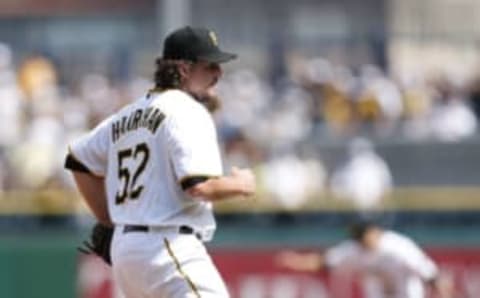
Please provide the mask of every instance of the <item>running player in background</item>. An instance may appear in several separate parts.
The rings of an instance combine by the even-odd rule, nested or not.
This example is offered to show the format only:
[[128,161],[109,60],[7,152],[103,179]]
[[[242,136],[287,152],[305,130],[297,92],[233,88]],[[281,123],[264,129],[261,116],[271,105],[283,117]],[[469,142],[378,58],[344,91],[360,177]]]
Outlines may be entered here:
[[424,284],[430,284],[439,297],[446,298],[453,298],[451,285],[447,280],[440,278],[439,271],[435,263],[409,238],[396,232],[382,229],[379,225],[369,221],[362,221],[351,226],[350,233],[350,238],[328,249],[324,254],[314,253],[299,253],[291,251],[282,252],[276,258],[277,264],[282,267],[298,271],[311,272],[320,270],[339,269],[360,273],[363,279],[364,298],[426,298]]
[[79,189],[99,221],[115,227],[111,252],[114,279],[124,296],[129,298],[150,297],[180,298],[195,297],[209,298],[229,296],[223,281],[205,249],[203,242],[211,240],[216,226],[212,212],[212,201],[240,196],[247,197],[253,195],[256,186],[251,170],[233,168],[228,176],[223,174],[215,127],[209,110],[216,108],[218,104],[212,89],[222,75],[220,63],[232,60],[236,55],[220,51],[215,33],[203,28],[184,27],[175,31],[165,39],[163,57],[156,60],[155,87],[144,96],[105,120],[86,136],[74,143],[67,158],[66,167],[72,170]]

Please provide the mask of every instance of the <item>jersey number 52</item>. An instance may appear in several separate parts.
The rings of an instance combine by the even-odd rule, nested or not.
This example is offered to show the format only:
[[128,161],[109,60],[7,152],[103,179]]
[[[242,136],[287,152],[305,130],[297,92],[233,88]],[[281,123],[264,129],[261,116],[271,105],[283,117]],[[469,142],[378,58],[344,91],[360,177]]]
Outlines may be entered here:
[[[116,194],[116,204],[121,204],[128,198],[133,200],[138,198],[145,187],[142,185],[136,185],[138,177],[141,175],[145,168],[149,159],[149,149],[146,143],[141,143],[132,148],[126,149],[118,151],[118,177],[121,182],[119,189]],[[133,158],[136,162],[138,159],[137,165],[133,172],[133,177],[131,176],[131,172],[129,168],[124,165],[124,161],[129,158]]]

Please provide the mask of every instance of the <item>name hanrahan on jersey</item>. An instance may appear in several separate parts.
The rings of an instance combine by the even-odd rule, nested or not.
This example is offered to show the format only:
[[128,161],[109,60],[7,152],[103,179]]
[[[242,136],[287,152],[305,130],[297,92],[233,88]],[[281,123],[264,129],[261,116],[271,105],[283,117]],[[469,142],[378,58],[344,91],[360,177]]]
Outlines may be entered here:
[[138,109],[130,113],[129,117],[124,116],[120,119],[112,123],[112,141],[115,143],[120,137],[129,132],[141,128],[146,128],[153,134],[154,134],[166,116],[157,108],[149,107],[145,109]]

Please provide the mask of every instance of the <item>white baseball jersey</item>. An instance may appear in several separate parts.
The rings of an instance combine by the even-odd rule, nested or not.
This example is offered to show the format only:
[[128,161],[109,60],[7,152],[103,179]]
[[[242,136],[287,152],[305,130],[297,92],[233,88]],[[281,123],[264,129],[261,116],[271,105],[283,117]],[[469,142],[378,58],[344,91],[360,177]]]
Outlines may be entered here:
[[190,197],[183,191],[180,185],[183,179],[193,176],[206,176],[213,177],[222,175],[222,167],[215,127],[210,113],[187,93],[177,90],[169,90],[141,98],[105,120],[87,135],[72,145],[70,149],[73,156],[90,170],[94,174],[105,177],[109,211],[113,222],[117,225],[129,224],[155,226],[174,226],[187,225],[211,236],[215,227],[211,203]]
[[325,257],[326,264],[330,267],[341,267],[345,269],[355,270],[366,274],[365,296],[369,298],[421,298],[425,297],[423,283],[434,278],[438,272],[437,266],[412,240],[398,233],[391,231],[384,231],[381,236],[380,243],[378,249],[374,251],[365,250],[358,242],[351,240],[345,241],[327,250]]

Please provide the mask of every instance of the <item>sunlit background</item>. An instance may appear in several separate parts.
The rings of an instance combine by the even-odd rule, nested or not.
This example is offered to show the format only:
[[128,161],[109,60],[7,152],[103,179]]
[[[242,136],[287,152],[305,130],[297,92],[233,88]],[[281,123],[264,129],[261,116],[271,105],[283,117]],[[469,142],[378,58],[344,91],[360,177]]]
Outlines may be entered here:
[[295,298],[360,297],[355,280],[329,281],[323,274],[305,275],[276,267],[274,254],[284,249],[321,250],[344,238],[346,226],[356,217],[369,216],[414,238],[440,265],[441,270],[455,283],[456,298],[480,297],[480,141],[478,123],[480,111],[480,2],[475,0],[266,0],[262,1],[202,0],[113,0],[91,1],[69,0],[1,0],[0,11],[0,298],[110,298],[115,296],[108,268],[95,258],[82,256],[75,249],[87,235],[94,220],[75,190],[70,174],[62,168],[68,144],[124,105],[145,93],[152,85],[155,58],[161,51],[161,42],[167,33],[185,24],[208,27],[216,31],[221,47],[239,54],[239,59],[225,66],[223,80],[217,85],[223,107],[215,116],[226,170],[233,165],[253,168],[257,176],[259,189],[255,200],[223,202],[217,206],[218,231],[209,248],[234,298]]

